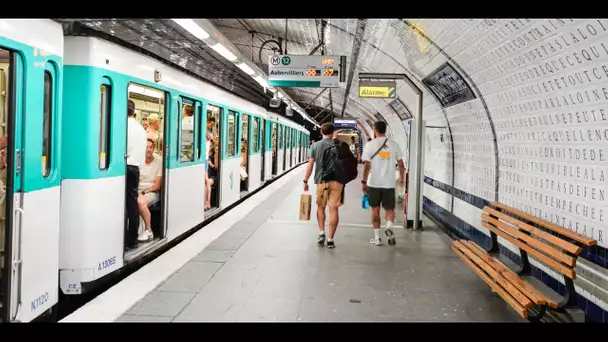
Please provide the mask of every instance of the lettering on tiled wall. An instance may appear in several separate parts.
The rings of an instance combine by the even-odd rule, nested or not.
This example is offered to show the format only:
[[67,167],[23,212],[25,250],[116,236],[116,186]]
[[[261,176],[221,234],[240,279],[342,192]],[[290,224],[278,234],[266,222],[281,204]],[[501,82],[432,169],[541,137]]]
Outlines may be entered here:
[[[608,153],[608,19],[560,19],[538,20],[519,19],[515,20],[498,20],[486,24],[485,31],[469,49],[465,49],[457,58],[473,80],[485,99],[497,132],[499,163],[499,201],[598,240],[599,246],[608,247],[607,232],[607,185],[606,176]],[[489,138],[481,134],[486,124],[478,108],[472,108],[456,117],[463,123],[458,128],[460,132],[477,132],[468,138],[460,137],[454,140],[458,163],[464,163],[463,172],[475,170],[475,186],[485,189],[488,182],[493,182],[493,173],[482,169],[492,145],[471,144]]]

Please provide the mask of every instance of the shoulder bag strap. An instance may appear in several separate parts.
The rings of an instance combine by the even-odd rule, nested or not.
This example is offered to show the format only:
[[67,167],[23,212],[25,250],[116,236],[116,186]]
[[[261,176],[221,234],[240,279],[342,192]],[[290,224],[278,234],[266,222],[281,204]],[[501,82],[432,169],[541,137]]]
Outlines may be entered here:
[[382,148],[386,146],[386,141],[387,143],[388,139],[387,137],[384,142],[380,148],[374,153],[370,159],[370,161],[380,152]]

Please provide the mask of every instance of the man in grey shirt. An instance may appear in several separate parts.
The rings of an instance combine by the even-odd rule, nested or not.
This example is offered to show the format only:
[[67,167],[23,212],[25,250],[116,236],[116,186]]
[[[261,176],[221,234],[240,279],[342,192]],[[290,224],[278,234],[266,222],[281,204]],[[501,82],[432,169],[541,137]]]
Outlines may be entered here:
[[316,197],[319,234],[317,242],[321,244],[325,242],[325,232],[324,228],[325,218],[325,206],[329,205],[330,216],[329,223],[329,236],[326,244],[328,248],[334,248],[335,246],[333,239],[336,231],[339,220],[339,208],[343,203],[343,191],[344,185],[336,181],[323,182],[321,178],[322,176],[322,163],[324,152],[336,144],[333,140],[334,129],[333,123],[324,123],[321,128],[323,139],[313,144],[309,153],[309,160],[304,178],[304,190],[306,193],[309,189],[308,182],[314,166],[315,170]]

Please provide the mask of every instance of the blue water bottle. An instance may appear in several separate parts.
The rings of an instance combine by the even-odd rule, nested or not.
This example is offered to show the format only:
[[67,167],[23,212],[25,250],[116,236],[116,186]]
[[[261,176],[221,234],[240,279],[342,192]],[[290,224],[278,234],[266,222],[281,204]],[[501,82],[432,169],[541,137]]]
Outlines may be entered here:
[[362,198],[362,207],[363,209],[367,209],[369,206],[369,199],[367,194],[364,194]]

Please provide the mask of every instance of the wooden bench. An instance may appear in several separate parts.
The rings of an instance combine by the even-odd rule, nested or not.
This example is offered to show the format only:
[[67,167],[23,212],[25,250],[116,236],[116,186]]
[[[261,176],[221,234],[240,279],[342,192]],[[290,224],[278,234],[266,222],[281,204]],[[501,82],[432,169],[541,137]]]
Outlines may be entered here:
[[[487,251],[472,241],[462,240],[455,240],[452,245],[452,250],[495,292],[499,295],[522,317],[537,323],[549,309],[560,313],[577,306],[573,279],[577,278],[574,268],[578,256],[582,250],[582,246],[596,246],[597,241],[505,205],[493,201],[492,207],[485,206],[481,215],[483,226],[490,231],[492,242],[491,248]],[[565,292],[561,300],[556,302],[521,277],[531,275],[529,256],[530,256],[564,277]],[[513,270],[498,260],[499,246],[497,236],[499,236],[519,249],[520,259],[518,270]]]

